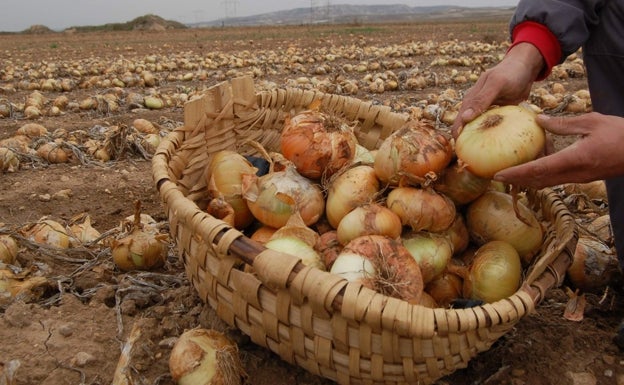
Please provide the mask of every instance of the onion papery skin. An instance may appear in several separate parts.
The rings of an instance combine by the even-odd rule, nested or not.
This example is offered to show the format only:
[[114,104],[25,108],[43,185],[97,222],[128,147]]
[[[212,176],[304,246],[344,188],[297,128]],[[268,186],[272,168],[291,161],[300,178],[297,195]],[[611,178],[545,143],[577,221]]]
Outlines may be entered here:
[[619,265],[617,257],[610,248],[600,239],[584,235],[579,237],[575,250],[572,263],[567,270],[567,277],[575,288],[587,292],[601,291],[610,284],[612,280],[618,273]]
[[461,277],[453,273],[448,272],[444,272],[435,278],[425,286],[425,292],[429,294],[441,307],[448,307],[451,303],[454,300],[462,297],[463,289],[463,281]]
[[[401,241],[380,235],[366,235],[354,239],[345,246],[332,266],[331,272],[360,281],[363,285],[380,293],[407,301],[411,303],[419,303],[422,296],[424,285],[421,272],[417,263]],[[355,263],[350,264],[351,270],[342,263],[341,258],[353,259]],[[364,260],[370,261],[371,265],[361,262]],[[366,273],[362,274],[363,267]],[[373,274],[369,273],[372,269]]]
[[491,180],[487,178],[483,178],[476,175],[455,161],[448,167],[444,171],[438,180],[433,184],[433,188],[449,197],[454,202],[456,206],[462,206],[472,201],[477,198],[487,190],[491,184]]
[[402,224],[399,216],[386,207],[376,203],[372,203],[357,207],[345,215],[340,222],[337,229],[337,239],[343,245],[360,236],[367,235],[384,235],[395,239],[400,237],[402,232]]
[[512,245],[518,252],[525,266],[529,264],[540,249],[543,243],[544,231],[534,212],[521,202],[517,202],[518,211],[522,218],[530,222],[530,226],[518,218],[513,207],[513,197],[509,194],[492,190],[488,190],[468,206],[466,212],[466,224],[471,238],[478,246],[493,240],[506,241]]
[[234,226],[238,229],[244,229],[252,223],[254,218],[245,200],[242,195],[242,179],[244,174],[255,174],[258,170],[249,161],[235,151],[223,150],[214,154],[211,159],[208,168],[208,185],[212,195],[216,198],[220,195],[234,210]]
[[366,165],[356,165],[356,166],[342,170],[329,180],[327,187],[327,196],[325,204],[325,211],[328,222],[335,230],[344,216],[349,212],[358,206],[372,202],[378,194],[380,190],[380,183],[372,166]]
[[458,255],[468,248],[470,241],[470,235],[466,226],[464,216],[461,212],[457,212],[454,220],[450,227],[442,233],[449,239],[451,243],[453,248],[453,254]]
[[490,303],[506,298],[512,295],[519,289],[522,275],[522,267],[520,257],[514,247],[508,243],[503,241],[491,241],[481,246],[476,253],[467,277],[464,282],[464,296],[472,299],[481,300],[485,302]]
[[280,238],[273,238],[265,243],[264,246],[269,249],[289,254],[301,259],[301,261],[304,265],[314,267],[323,270],[327,270],[320,256],[314,248],[301,239],[294,237],[282,237]]
[[176,342],[171,351],[169,362],[169,369],[173,380],[180,385],[239,385],[243,383],[244,369],[239,354],[238,346],[222,333],[212,329],[203,329],[199,328],[185,331]]
[[511,105],[491,108],[464,126],[457,138],[455,144],[455,151],[460,162],[476,175],[485,178],[491,178],[500,170],[536,159],[543,150],[546,140],[545,131],[535,122],[535,113],[528,108],[520,105]]
[[14,238],[7,234],[0,234],[0,262],[7,264],[13,264],[16,260],[19,248],[17,242]]
[[33,241],[40,244],[45,244],[54,247],[64,249],[70,247],[70,238],[67,231],[63,225],[56,221],[49,219],[38,221],[28,232],[28,238]]
[[451,259],[453,254],[453,249],[451,243],[446,236],[427,232],[419,232],[407,234],[402,237],[402,243],[407,249],[418,264],[422,275],[423,281],[426,285],[439,275],[443,273]]
[[351,162],[356,153],[357,140],[352,128],[336,116],[329,115],[317,110],[311,109],[300,112],[292,117],[287,117],[280,138],[281,153],[296,166],[297,171],[303,176],[317,180],[323,177],[328,177]]
[[456,209],[454,203],[447,197],[430,188],[402,187],[398,187],[391,190],[387,197],[386,203],[387,207],[398,215],[403,225],[408,226],[414,231],[421,231],[440,232],[449,228],[455,219],[456,213]]
[[247,202],[249,208],[256,219],[265,225],[276,228],[283,227],[297,210],[306,225],[313,225],[323,215],[325,202],[323,194],[318,185],[297,173],[293,167],[288,167],[283,171],[274,172],[258,177],[254,175],[243,175],[243,196]]
[[410,121],[382,141],[375,155],[374,169],[379,179],[390,186],[397,186],[401,184],[419,185],[429,178],[440,172],[449,165],[453,157],[453,151],[450,141],[445,134],[429,125],[419,121]]

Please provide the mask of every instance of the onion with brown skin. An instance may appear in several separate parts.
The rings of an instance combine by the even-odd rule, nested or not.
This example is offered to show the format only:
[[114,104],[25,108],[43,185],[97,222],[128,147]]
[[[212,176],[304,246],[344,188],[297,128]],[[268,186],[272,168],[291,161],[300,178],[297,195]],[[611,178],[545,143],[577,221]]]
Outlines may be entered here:
[[572,263],[567,270],[567,277],[574,287],[583,291],[591,292],[597,290],[602,290],[611,283],[612,279],[618,274],[619,264],[617,257],[611,248],[599,239],[591,236],[584,235],[579,237],[575,250]]
[[414,120],[408,122],[402,127],[383,140],[378,149],[375,156],[374,168],[377,175],[380,180],[391,186],[408,185],[417,185],[425,183],[429,180],[437,178],[437,174],[446,168],[451,162],[453,155],[453,150],[449,138],[442,132],[423,122]]
[[203,329],[199,328],[185,331],[176,342],[171,352],[169,360],[169,366],[172,378],[178,385],[241,385],[246,376],[239,354],[238,346],[221,332],[211,329]]
[[454,203],[447,197],[430,188],[402,187],[398,187],[391,190],[387,197],[386,203],[388,208],[397,214],[404,226],[408,226],[414,231],[422,231],[441,232],[447,230],[452,224],[456,215],[456,209]]
[[540,249],[543,243],[544,230],[535,213],[520,201],[516,202],[517,208],[523,220],[517,217],[514,205],[514,198],[509,194],[493,190],[489,190],[468,205],[466,212],[466,224],[472,240],[478,245],[482,245],[488,241],[499,240],[508,242],[516,249],[522,259],[523,265],[528,265]]
[[320,219],[324,212],[324,198],[320,187],[301,175],[291,166],[282,171],[272,172],[259,177],[254,174],[245,174],[242,178],[242,193],[253,216],[264,225],[276,228],[284,226],[292,215],[297,211],[306,225],[311,225]]
[[[380,235],[366,235],[354,239],[345,246],[334,263],[330,271],[351,280],[359,281],[365,286],[382,294],[402,299],[411,303],[420,303],[424,286],[420,269],[417,263],[402,243],[398,240]],[[342,262],[348,259],[354,261],[347,264]]]
[[326,185],[327,195],[325,206],[326,217],[331,226],[336,229],[344,216],[355,208],[361,205],[373,202],[380,192],[380,184],[378,179],[372,166],[366,165],[357,165],[353,167],[343,169],[332,177]]
[[339,242],[343,245],[360,236],[376,234],[377,235],[384,235],[394,239],[400,238],[402,231],[402,226],[401,219],[393,211],[382,205],[377,203],[371,203],[357,207],[345,215],[340,222],[337,228],[337,237]]
[[280,138],[280,144],[281,152],[285,158],[293,162],[300,174],[311,179],[321,179],[321,177],[328,177],[352,161],[356,153],[357,140],[353,131],[353,127],[349,126],[344,120],[337,116],[320,111],[319,106],[313,106],[308,110],[302,111],[291,117],[287,117]]
[[442,173],[439,179],[433,184],[433,188],[449,197],[454,202],[456,206],[462,206],[472,201],[477,198],[489,188],[491,184],[491,179],[479,177],[457,162],[452,162]]
[[469,269],[468,275],[464,280],[464,284],[463,291],[464,297],[479,300],[490,303],[509,297],[519,289],[522,275],[522,267],[520,257],[514,247],[510,244],[504,241],[490,241],[481,246],[476,252],[475,257]]

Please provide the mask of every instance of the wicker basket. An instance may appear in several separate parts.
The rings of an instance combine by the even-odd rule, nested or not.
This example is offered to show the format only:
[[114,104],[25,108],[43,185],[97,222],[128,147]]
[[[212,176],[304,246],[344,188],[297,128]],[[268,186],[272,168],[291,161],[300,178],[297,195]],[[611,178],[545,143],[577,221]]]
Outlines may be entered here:
[[[189,279],[203,300],[216,310],[220,318],[249,336],[253,342],[269,349],[286,361],[341,384],[428,384],[467,365],[474,356],[488,349],[523,317],[533,311],[550,288],[560,285],[571,260],[577,237],[574,220],[558,196],[552,190],[541,190],[530,195],[529,200],[538,216],[548,224],[546,239],[535,263],[526,273],[521,289],[510,297],[491,304],[464,309],[426,308],[383,295],[329,273],[305,266],[296,257],[266,249],[202,210],[202,199],[206,194],[205,168],[211,154],[224,149],[236,150],[243,154],[254,154],[245,140],[256,140],[269,150],[277,150],[284,116],[306,108],[313,100],[320,99],[324,109],[339,112],[359,123],[357,135],[361,144],[375,149],[381,141],[406,121],[406,116],[392,112],[385,106],[374,105],[354,98],[296,89],[280,89],[256,93],[251,78],[242,77],[213,86],[200,98],[186,104],[184,114],[184,126],[173,131],[159,147],[153,159],[153,176],[170,222],[170,232],[175,239]],[[253,265],[254,274],[246,273],[245,264]]]

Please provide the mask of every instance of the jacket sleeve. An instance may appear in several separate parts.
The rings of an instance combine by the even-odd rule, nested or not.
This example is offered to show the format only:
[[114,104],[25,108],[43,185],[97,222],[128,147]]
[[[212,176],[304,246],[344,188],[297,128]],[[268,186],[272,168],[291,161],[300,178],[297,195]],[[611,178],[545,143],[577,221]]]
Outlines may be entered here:
[[[548,66],[547,73],[555,65],[561,63],[571,54],[577,51],[589,37],[592,26],[597,24],[599,19],[598,13],[605,0],[520,0],[510,23],[510,33],[513,44],[519,42],[519,38],[532,43],[542,52]],[[540,27],[545,27],[546,31],[539,31]],[[559,50],[559,52],[545,52],[549,50]],[[554,41],[547,41],[553,38],[557,41],[553,46]]]

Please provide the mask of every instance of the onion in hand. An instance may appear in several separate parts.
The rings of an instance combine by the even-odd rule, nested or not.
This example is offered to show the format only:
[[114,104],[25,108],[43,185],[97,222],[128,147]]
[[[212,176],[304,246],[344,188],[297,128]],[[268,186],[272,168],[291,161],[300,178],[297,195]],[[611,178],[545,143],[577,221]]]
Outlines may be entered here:
[[544,129],[539,126],[535,120],[535,114],[528,106],[520,105],[510,105],[491,108],[464,126],[456,140],[455,151],[460,162],[466,166],[472,173],[483,178],[491,178],[500,170],[536,159],[543,150],[546,140]]

